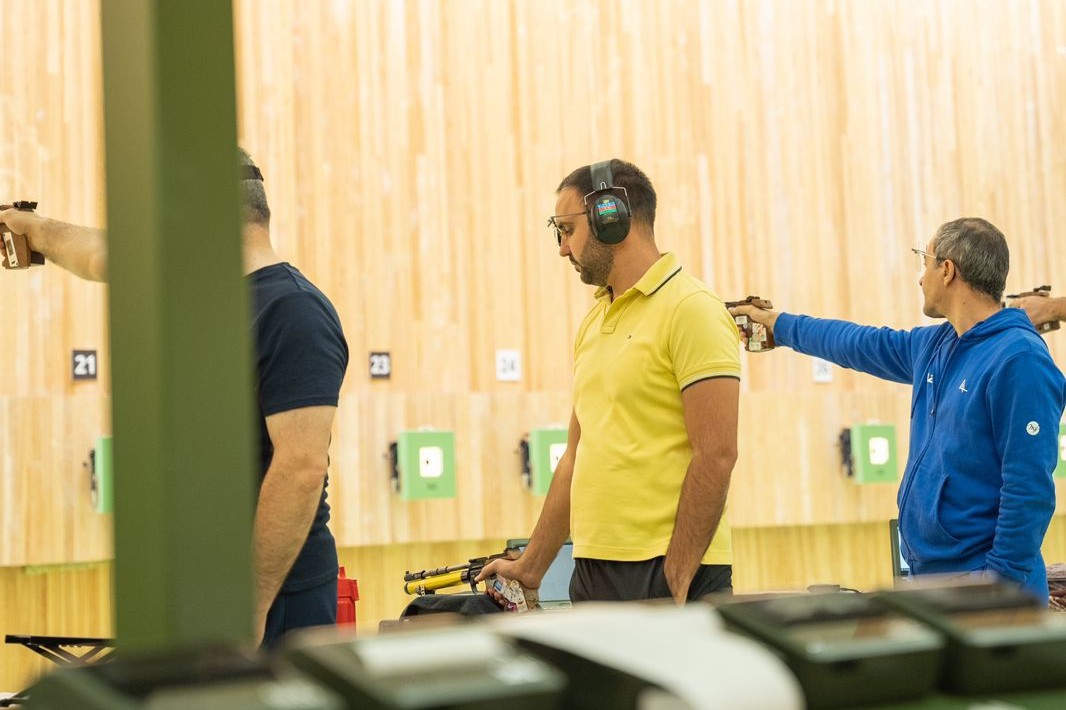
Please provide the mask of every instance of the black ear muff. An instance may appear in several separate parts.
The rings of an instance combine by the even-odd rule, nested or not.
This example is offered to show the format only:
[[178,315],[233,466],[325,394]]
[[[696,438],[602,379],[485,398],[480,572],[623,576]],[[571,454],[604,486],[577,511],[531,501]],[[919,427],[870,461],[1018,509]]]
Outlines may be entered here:
[[583,197],[591,231],[598,241],[607,244],[617,244],[623,241],[630,231],[631,216],[626,189],[614,187],[610,160],[597,163],[591,166],[593,191]]

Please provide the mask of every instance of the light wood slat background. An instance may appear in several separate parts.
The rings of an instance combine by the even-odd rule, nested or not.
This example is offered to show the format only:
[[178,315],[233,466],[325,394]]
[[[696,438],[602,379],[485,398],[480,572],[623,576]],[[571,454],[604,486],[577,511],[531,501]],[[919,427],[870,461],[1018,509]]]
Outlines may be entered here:
[[[106,287],[81,281],[57,268],[36,268],[26,272],[5,272],[0,279],[0,298],[5,314],[0,332],[0,356],[8,369],[0,384],[0,565],[40,564],[110,557],[111,520],[91,512],[88,471],[83,465],[98,436],[110,433]],[[0,203],[22,198],[40,201],[40,209],[51,217],[99,225],[103,216],[102,112],[99,13],[96,2],[18,2],[0,1],[0,32],[5,38],[4,72],[0,76]],[[73,349],[96,350],[101,367],[96,382],[73,382],[71,375]]]
[[[569,407],[566,395],[559,393],[517,393],[345,395],[340,406],[333,447],[330,501],[334,512],[331,527],[342,544],[377,545],[385,543],[528,536],[537,518],[543,499],[524,490],[521,485],[519,443],[532,424],[564,423],[561,415]],[[429,425],[455,431],[458,498],[453,500],[404,501],[392,493],[387,448],[399,429]],[[359,437],[343,436],[344,431],[361,431]]]
[[[887,520],[843,525],[813,525],[745,528],[734,532],[734,588],[739,593],[780,590],[802,590],[813,584],[837,584],[862,591],[890,588],[893,584],[891,548]],[[1066,518],[1060,516],[1053,519],[1041,548],[1047,562],[1066,560]]]
[[[0,567],[0,635],[39,635],[113,638],[111,562],[101,562],[40,568]],[[54,664],[20,645],[0,644],[0,692],[17,692],[30,685],[39,675],[58,668]]]
[[[1014,256],[1008,291],[1050,282],[1066,294],[1066,159],[1066,5],[1056,0],[893,3],[859,0],[693,1],[573,0],[235,0],[241,142],[261,161],[274,210],[277,248],[331,296],[344,323],[353,356],[334,435],[331,495],[334,529],[362,589],[392,589],[393,582],[373,579],[390,544],[407,560],[430,544],[429,565],[447,562],[466,542],[527,535],[542,502],[519,488],[517,441],[530,427],[569,421],[573,333],[592,296],[558,254],[544,221],[554,206],[553,188],[571,168],[614,154],[646,169],[659,190],[658,241],[727,299],[759,292],[784,309],[903,328],[922,322],[916,266],[907,248],[922,245],[941,222],[963,215],[984,215],[1006,231]],[[106,289],[47,268],[0,275],[0,357],[11,365],[0,387],[0,568],[19,579],[21,565],[110,558],[110,519],[90,512],[83,462],[97,435],[110,433]],[[813,384],[810,359],[785,350],[745,356],[740,451],[729,507],[737,533],[738,588],[775,588],[799,580],[779,558],[800,543],[805,566],[876,583],[866,542],[894,512],[895,486],[855,487],[840,473],[835,439],[842,427],[873,419],[896,424],[901,452],[907,441],[908,389],[837,369],[830,385]],[[104,224],[99,0],[0,0],[5,69],[0,75],[0,200],[32,198],[52,217],[93,225]],[[389,492],[385,451],[398,430],[425,425],[456,430],[459,498],[406,504]],[[70,350],[97,349],[102,375],[95,384],[70,381]],[[518,349],[524,361],[521,383],[495,381],[495,349]],[[395,374],[388,383],[367,379],[367,352],[391,350]],[[848,530],[854,563],[838,559],[823,530]],[[366,601],[368,618],[394,616],[394,601]],[[0,610],[18,609],[11,584],[0,584]],[[1066,335],[1047,339],[1059,364],[1066,362]]]
[[[0,464],[0,516],[6,532],[0,537],[0,555],[5,564],[50,564],[98,559],[108,555],[111,548],[111,514],[98,514],[93,509],[90,488],[89,454],[99,432],[110,432],[109,412],[100,397],[91,395],[0,397],[0,411],[4,424],[0,431],[0,445],[4,454]],[[33,451],[28,462],[17,455]]]

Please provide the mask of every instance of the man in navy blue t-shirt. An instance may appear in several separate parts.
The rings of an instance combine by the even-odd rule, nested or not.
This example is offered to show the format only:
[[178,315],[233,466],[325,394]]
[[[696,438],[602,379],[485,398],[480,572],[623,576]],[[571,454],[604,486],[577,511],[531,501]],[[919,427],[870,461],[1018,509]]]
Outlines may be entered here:
[[[291,629],[336,623],[338,557],[335,542],[328,528],[329,512],[326,494],[330,434],[349,354],[339,319],[330,301],[296,269],[281,260],[271,245],[269,235],[270,212],[260,172],[247,153],[241,149],[244,266],[252,293],[252,329],[255,336],[259,443],[262,480],[256,510],[254,535],[256,595],[254,629],[267,646]],[[81,278],[107,281],[107,245],[104,230],[75,226],[17,210],[0,211],[0,221],[15,233],[26,235],[32,249]]]
[[[259,494],[255,522],[256,629],[264,630],[263,643],[268,645],[293,628],[334,624],[336,619],[338,563],[334,539],[327,526],[329,511],[326,494],[329,443],[340,388],[348,361],[348,349],[337,314],[329,300],[295,268],[279,259],[269,240],[270,211],[261,179],[242,180],[245,268],[252,290],[252,326],[255,337],[260,455],[263,479]],[[255,176],[258,172],[247,153],[241,151],[245,169]]]

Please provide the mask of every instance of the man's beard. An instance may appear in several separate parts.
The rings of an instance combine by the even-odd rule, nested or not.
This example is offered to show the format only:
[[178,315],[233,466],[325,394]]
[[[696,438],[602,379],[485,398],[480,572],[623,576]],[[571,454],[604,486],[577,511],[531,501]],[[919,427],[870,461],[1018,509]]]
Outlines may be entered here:
[[613,264],[613,250],[608,246],[590,241],[582,254],[582,260],[577,263],[580,269],[580,278],[584,283],[600,287],[606,287]]

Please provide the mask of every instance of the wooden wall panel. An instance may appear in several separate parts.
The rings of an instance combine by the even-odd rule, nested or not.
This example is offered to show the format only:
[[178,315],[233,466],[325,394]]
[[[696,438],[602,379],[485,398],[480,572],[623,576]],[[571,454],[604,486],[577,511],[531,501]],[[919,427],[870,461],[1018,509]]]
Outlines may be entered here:
[[[0,332],[0,358],[6,365],[5,377],[0,378],[0,566],[100,559],[111,555],[110,518],[94,514],[89,504],[88,473],[83,465],[97,436],[110,433],[109,390],[110,375],[105,286],[80,281],[59,269],[48,267],[0,274],[0,298],[5,314]],[[98,4],[94,1],[38,2],[31,0],[0,0],[0,32],[6,37],[4,71],[0,79],[0,203],[21,199],[39,200],[41,212],[60,219],[100,226],[103,219],[102,109]],[[70,374],[73,349],[97,350],[99,378],[94,382],[74,382]]]
[[734,532],[734,588],[739,593],[773,591],[801,591],[813,584],[838,584],[844,587],[865,591],[892,586],[891,551],[887,520],[849,525],[810,525],[763,528],[742,528]]
[[[554,205],[553,187],[571,168],[611,154],[629,157],[647,170],[659,188],[658,241],[727,298],[761,292],[783,308],[903,328],[924,322],[911,246],[923,245],[940,223],[963,214],[985,214],[1011,238],[1016,266],[1007,287],[1021,289],[1066,271],[1066,258],[1054,247],[1066,169],[1053,155],[1066,130],[1054,117],[1064,100],[1066,17],[1060,5],[938,2],[911,6],[870,2],[670,3],[592,2],[311,3],[236,1],[242,141],[262,160],[274,203],[278,245],[334,298],[347,328],[353,357],[342,408],[358,404],[338,425],[337,493],[355,489],[342,479],[356,469],[359,489],[375,509],[345,499],[335,518],[342,542],[433,540],[505,533],[490,521],[523,517],[529,501],[508,501],[510,515],[484,493],[490,469],[510,467],[505,449],[476,447],[504,421],[508,447],[533,396],[556,397],[565,422],[574,327],[590,302],[590,293],[560,261],[542,223]],[[847,522],[885,518],[894,508],[891,487],[856,487],[838,477],[836,435],[843,426],[876,418],[895,423],[906,445],[907,388],[837,369],[830,385],[813,385],[809,358],[782,352],[745,358],[744,423],[732,508],[739,525]],[[457,428],[463,461],[460,499],[408,505],[388,496],[377,482],[382,447],[398,428],[426,425]],[[495,382],[492,357],[498,348],[519,348],[525,369],[522,383]],[[369,350],[391,350],[396,370],[390,382],[368,382],[364,357]],[[385,414],[389,425],[365,422],[368,413]],[[517,396],[484,402],[483,394]]]
[[[0,638],[9,634],[20,635],[79,636],[101,638],[113,638],[111,563],[96,563],[37,568],[0,567]],[[0,643],[0,692],[17,692],[28,686],[41,674],[54,670],[58,667],[24,647]]]
[[100,432],[111,433],[107,405],[96,396],[71,395],[64,397],[30,396],[18,397],[0,397],[0,410],[7,425],[0,429],[0,443],[5,454],[0,460],[0,558],[7,564],[52,564],[71,561],[95,560],[111,556],[111,515],[95,513],[90,494],[89,454]]
[[[332,457],[331,500],[334,521],[331,525],[339,544],[347,546],[498,537],[524,537],[531,531],[544,500],[521,487],[519,443],[532,426],[564,425],[568,420],[569,403],[564,395],[545,393],[478,394],[470,396],[431,394],[344,395],[339,411]],[[388,447],[400,430],[430,426],[455,432],[458,499],[405,502],[391,492]],[[358,432],[357,436],[343,436],[343,432]]]
[[[1011,288],[1022,288],[1066,269],[1052,242],[1066,176],[1061,162],[1046,158],[1064,130],[1052,117],[1063,101],[1063,9],[1051,2],[1010,9],[995,3],[935,3],[909,7],[869,2],[683,3],[454,2],[449,4],[381,2],[297,5],[279,1],[237,3],[242,140],[264,161],[275,206],[275,229],[279,245],[338,302],[354,354],[338,431],[336,527],[344,544],[458,538],[505,532],[490,521],[524,517],[529,500],[508,501],[509,516],[483,490],[493,468],[510,468],[508,450],[477,447],[509,414],[480,400],[481,393],[518,393],[510,416],[525,419],[523,403],[541,392],[557,398],[565,420],[573,328],[591,300],[540,227],[553,204],[552,188],[570,168],[611,153],[628,156],[646,168],[660,188],[659,239],[725,296],[762,292],[783,307],[905,328],[924,321],[911,246],[923,244],[939,223],[963,214],[985,214],[1005,229],[1015,250]],[[839,475],[836,437],[841,427],[873,419],[895,422],[905,452],[908,389],[837,369],[831,385],[813,385],[809,358],[780,352],[745,358],[742,442],[731,507],[737,525],[791,524],[879,519],[891,515],[895,492],[888,486],[856,487]],[[428,424],[458,429],[461,491],[457,502],[402,503],[386,493],[379,475],[382,449],[397,429]],[[493,381],[493,352],[498,348],[520,348],[526,377],[519,385]],[[365,353],[392,350],[396,372],[388,383],[366,381]],[[358,470],[360,497],[349,499],[345,473]],[[407,405],[390,396],[418,392]],[[989,40],[975,50],[973,36]]]
[[873,421],[895,424],[900,461],[905,458],[909,439],[908,430],[909,397],[906,393],[880,394],[831,391],[819,397],[807,394],[761,392],[745,395],[742,402],[740,429],[745,432],[746,445],[741,448],[730,489],[729,517],[732,524],[739,527],[854,522],[895,518],[897,485],[892,484],[858,484],[846,476],[837,437],[844,428]]
[[[948,2],[911,8],[868,3],[677,4],[457,3],[316,3],[236,2],[242,139],[263,162],[274,205],[276,243],[332,296],[345,323],[354,356],[345,399],[366,413],[393,407],[386,431],[367,431],[364,417],[342,410],[336,461],[360,473],[380,469],[380,447],[400,428],[469,419],[460,434],[469,478],[457,503],[403,504],[374,488],[382,515],[338,499],[336,525],[345,543],[466,537],[489,533],[497,520],[528,518],[529,500],[507,500],[521,512],[498,513],[482,492],[493,463],[472,437],[502,417],[524,419],[532,397],[554,398],[553,419],[566,420],[573,326],[590,302],[589,292],[556,257],[543,220],[553,204],[551,188],[570,167],[614,151],[644,165],[661,190],[659,239],[725,296],[760,291],[784,306],[905,327],[918,321],[918,292],[906,250],[955,213],[978,212],[999,221],[1016,243],[1016,288],[1051,279],[1066,266],[1052,242],[1064,179],[1062,163],[1048,157],[1063,129],[1053,118],[1062,103],[1061,7],[1034,3],[1018,14],[988,2],[966,9]],[[91,2],[32,4],[6,0],[7,16],[36,16],[51,42],[28,43],[18,55],[37,81],[12,84],[4,95],[35,110],[4,113],[12,136],[7,190],[46,190],[51,215],[100,224],[98,29]],[[734,490],[734,514],[748,523],[834,522],[866,515],[833,478],[803,477],[768,487],[767,472],[792,470],[800,443],[800,468],[825,469],[841,419],[830,414],[844,391],[904,399],[904,389],[839,371],[832,386],[811,386],[809,359],[785,353],[746,357],[744,451]],[[73,392],[65,371],[70,348],[96,346],[106,367],[103,290],[47,268],[4,280],[5,301],[24,314],[0,344],[19,375],[5,383],[15,392]],[[766,446],[760,436],[774,403],[758,394],[793,392],[794,431]],[[523,383],[496,383],[492,363],[497,348],[518,348],[525,358]],[[396,373],[389,383],[366,381],[365,354],[372,348],[392,351]],[[886,414],[875,404],[850,406],[848,421],[880,417],[906,427],[898,406]],[[438,416],[389,398],[419,392],[412,402],[451,400]],[[42,463],[25,449],[11,463],[24,476]],[[800,482],[810,494],[799,508],[786,505]],[[45,559],[70,557],[72,549],[43,545]],[[500,435],[506,445],[531,419]],[[789,417],[777,414],[774,431],[789,429]],[[489,404],[480,393],[516,395]],[[343,491],[345,470],[336,469],[336,491]],[[89,390],[107,395],[106,378]],[[980,87],[959,77],[987,77]],[[986,93],[998,110],[982,110]],[[603,28],[587,38],[578,27]],[[974,51],[972,35],[989,41]]]
[[[862,591],[889,588],[893,585],[891,545],[887,520],[849,525],[813,525],[754,528],[741,528],[734,531],[734,587],[737,592],[800,591],[813,584],[837,584]],[[1048,564],[1066,561],[1066,518],[1060,516],[1053,519],[1043,546],[1043,555]]]

